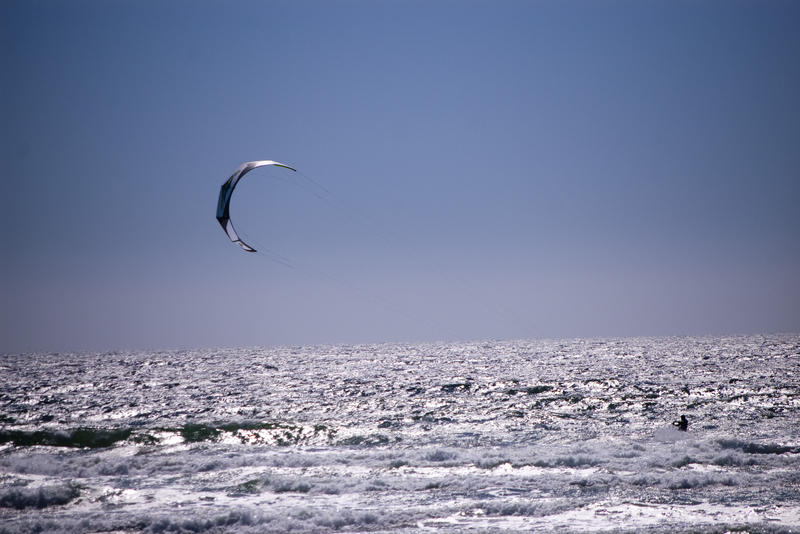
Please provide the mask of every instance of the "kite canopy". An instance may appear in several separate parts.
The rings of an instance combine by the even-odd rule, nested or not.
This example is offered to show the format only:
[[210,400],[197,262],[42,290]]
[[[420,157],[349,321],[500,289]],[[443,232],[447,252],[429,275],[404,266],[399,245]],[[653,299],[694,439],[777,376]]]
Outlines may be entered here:
[[221,187],[218,202],[217,213],[216,217],[222,227],[232,241],[240,245],[245,251],[252,252],[256,252],[256,250],[243,242],[236,232],[230,219],[229,208],[232,194],[237,184],[242,177],[253,169],[264,166],[276,166],[291,170],[296,172],[296,169],[284,164],[275,161],[267,160],[244,162]]

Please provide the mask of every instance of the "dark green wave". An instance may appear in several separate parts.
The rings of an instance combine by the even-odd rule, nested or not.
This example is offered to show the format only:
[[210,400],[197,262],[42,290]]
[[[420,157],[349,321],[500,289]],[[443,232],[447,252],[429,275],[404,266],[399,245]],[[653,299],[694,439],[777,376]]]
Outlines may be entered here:
[[21,447],[44,446],[76,448],[104,448],[128,441],[141,444],[155,445],[160,442],[158,433],[178,434],[188,443],[217,442],[227,434],[239,439],[244,444],[275,444],[279,446],[298,445],[319,437],[331,442],[337,431],[325,425],[304,426],[278,422],[232,422],[230,423],[187,423],[179,427],[167,428],[161,427],[148,429],[136,428],[104,428],[82,427],[69,429],[21,430],[0,429],[0,444],[10,444]]

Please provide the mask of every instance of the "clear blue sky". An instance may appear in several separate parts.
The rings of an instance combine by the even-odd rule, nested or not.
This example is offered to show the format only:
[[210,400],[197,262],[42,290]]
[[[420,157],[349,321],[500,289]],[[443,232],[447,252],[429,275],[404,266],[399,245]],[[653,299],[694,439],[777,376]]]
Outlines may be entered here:
[[[800,331],[800,3],[792,1],[240,1],[0,1],[0,142],[4,196],[0,245],[0,352],[546,337],[574,337]],[[268,158],[292,164],[330,192],[319,199],[303,177],[255,171],[242,181],[232,204],[233,219],[243,236],[292,260],[293,269],[232,245],[214,219],[218,188],[241,162]]]

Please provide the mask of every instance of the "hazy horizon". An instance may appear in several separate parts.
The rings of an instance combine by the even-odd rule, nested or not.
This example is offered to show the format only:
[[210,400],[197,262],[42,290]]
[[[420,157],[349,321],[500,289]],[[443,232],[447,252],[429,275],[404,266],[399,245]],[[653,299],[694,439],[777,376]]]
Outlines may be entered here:
[[[0,61],[6,74],[0,82],[0,167],[7,193],[0,252],[0,353],[498,339],[539,339],[800,332],[800,3],[785,1],[441,2],[190,2],[14,1],[0,3]],[[246,176],[234,194],[231,210],[236,229],[261,252],[249,255],[230,242],[214,218],[219,187],[242,161],[270,159],[293,165],[302,175],[259,169]]]

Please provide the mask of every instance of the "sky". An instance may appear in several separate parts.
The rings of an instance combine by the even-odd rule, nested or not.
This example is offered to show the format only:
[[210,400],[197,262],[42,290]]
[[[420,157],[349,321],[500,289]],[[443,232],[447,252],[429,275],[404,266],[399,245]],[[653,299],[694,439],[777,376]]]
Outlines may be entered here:
[[[0,352],[106,350],[580,337],[703,335],[800,331],[800,2],[695,0],[419,1],[0,0],[0,172],[5,193],[0,218]],[[257,169],[240,182],[230,207],[239,233],[260,251],[251,255],[230,242],[214,218],[219,187],[242,162],[263,159],[279,160],[300,170]]]

